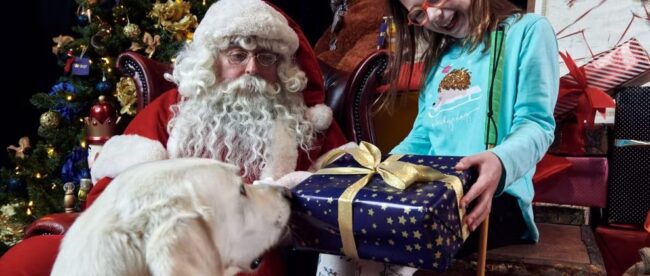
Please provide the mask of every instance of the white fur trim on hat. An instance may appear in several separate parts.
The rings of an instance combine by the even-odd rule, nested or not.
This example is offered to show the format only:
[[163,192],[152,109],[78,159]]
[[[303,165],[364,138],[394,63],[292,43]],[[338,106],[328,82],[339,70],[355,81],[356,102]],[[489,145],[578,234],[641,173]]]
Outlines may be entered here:
[[333,112],[331,108],[323,104],[318,104],[309,108],[306,115],[308,119],[313,125],[316,130],[321,131],[328,129],[332,122],[333,118]]
[[279,12],[261,0],[220,0],[212,5],[208,10],[196,30],[193,36],[194,42],[200,43],[214,39],[235,36],[253,36],[269,40],[279,40],[283,44],[280,50],[280,54],[291,56],[295,53],[299,46],[299,40],[295,31],[289,26],[286,18]]
[[113,178],[125,170],[135,165],[151,161],[167,159],[167,151],[160,142],[151,139],[136,135],[118,135],[111,138],[105,144],[94,163],[91,169],[91,176],[93,183],[104,177],[109,177]]
[[271,178],[275,180],[288,173],[295,171],[298,157],[298,145],[295,136],[289,133],[287,124],[277,121],[273,125],[271,132],[273,141],[271,148],[269,150],[269,159],[267,160],[267,164],[263,169],[260,175],[259,179]]

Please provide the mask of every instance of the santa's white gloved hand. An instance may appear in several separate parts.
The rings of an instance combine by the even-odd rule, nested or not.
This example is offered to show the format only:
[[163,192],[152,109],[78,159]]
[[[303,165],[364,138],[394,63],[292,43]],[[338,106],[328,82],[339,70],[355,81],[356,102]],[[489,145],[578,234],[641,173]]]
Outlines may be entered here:
[[277,180],[278,184],[287,188],[290,189],[294,188],[297,185],[309,177],[313,174],[312,172],[304,171],[294,171],[283,176]]
[[254,181],[252,185],[264,184],[262,185],[280,186],[285,187],[291,189],[304,180],[313,174],[313,173],[306,171],[294,171],[283,176],[277,180],[273,180],[271,177],[259,180]]

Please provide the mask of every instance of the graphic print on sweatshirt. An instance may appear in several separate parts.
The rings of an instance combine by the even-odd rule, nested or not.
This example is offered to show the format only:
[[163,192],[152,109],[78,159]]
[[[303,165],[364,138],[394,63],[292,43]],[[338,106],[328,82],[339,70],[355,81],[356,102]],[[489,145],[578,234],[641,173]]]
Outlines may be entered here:
[[[429,118],[440,118],[441,115],[447,123],[454,123],[446,120],[459,121],[473,113],[479,110],[477,103],[482,97],[482,90],[479,85],[472,84],[472,75],[469,69],[463,67],[454,69],[452,65],[447,65],[440,71],[444,76],[438,86],[436,97],[429,109]],[[453,110],[462,110],[463,114],[453,114],[449,112]]]

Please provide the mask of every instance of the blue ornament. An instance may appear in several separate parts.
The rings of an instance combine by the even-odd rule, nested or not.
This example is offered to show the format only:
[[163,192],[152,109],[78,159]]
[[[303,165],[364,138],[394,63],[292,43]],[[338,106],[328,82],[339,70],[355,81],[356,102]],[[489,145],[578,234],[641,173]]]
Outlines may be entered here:
[[10,178],[7,182],[8,190],[9,192],[16,193],[23,191],[24,191],[25,187],[24,183],[18,179],[14,178]]
[[106,81],[101,81],[96,84],[95,89],[99,92],[103,94],[104,94],[113,88],[110,82]]
[[89,19],[87,15],[83,14],[77,16],[77,21],[80,26],[85,26],[89,23]]

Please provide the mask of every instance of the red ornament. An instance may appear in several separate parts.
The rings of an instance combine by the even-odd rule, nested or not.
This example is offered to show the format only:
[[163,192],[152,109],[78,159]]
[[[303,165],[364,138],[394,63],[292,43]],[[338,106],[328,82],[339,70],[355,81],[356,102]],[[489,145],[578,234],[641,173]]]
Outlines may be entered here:
[[116,114],[116,110],[111,104],[106,101],[104,96],[100,96],[99,101],[92,106],[90,110],[89,116],[84,118],[86,126],[86,142],[90,145],[103,145],[109,138],[115,134],[116,125],[119,119]]

